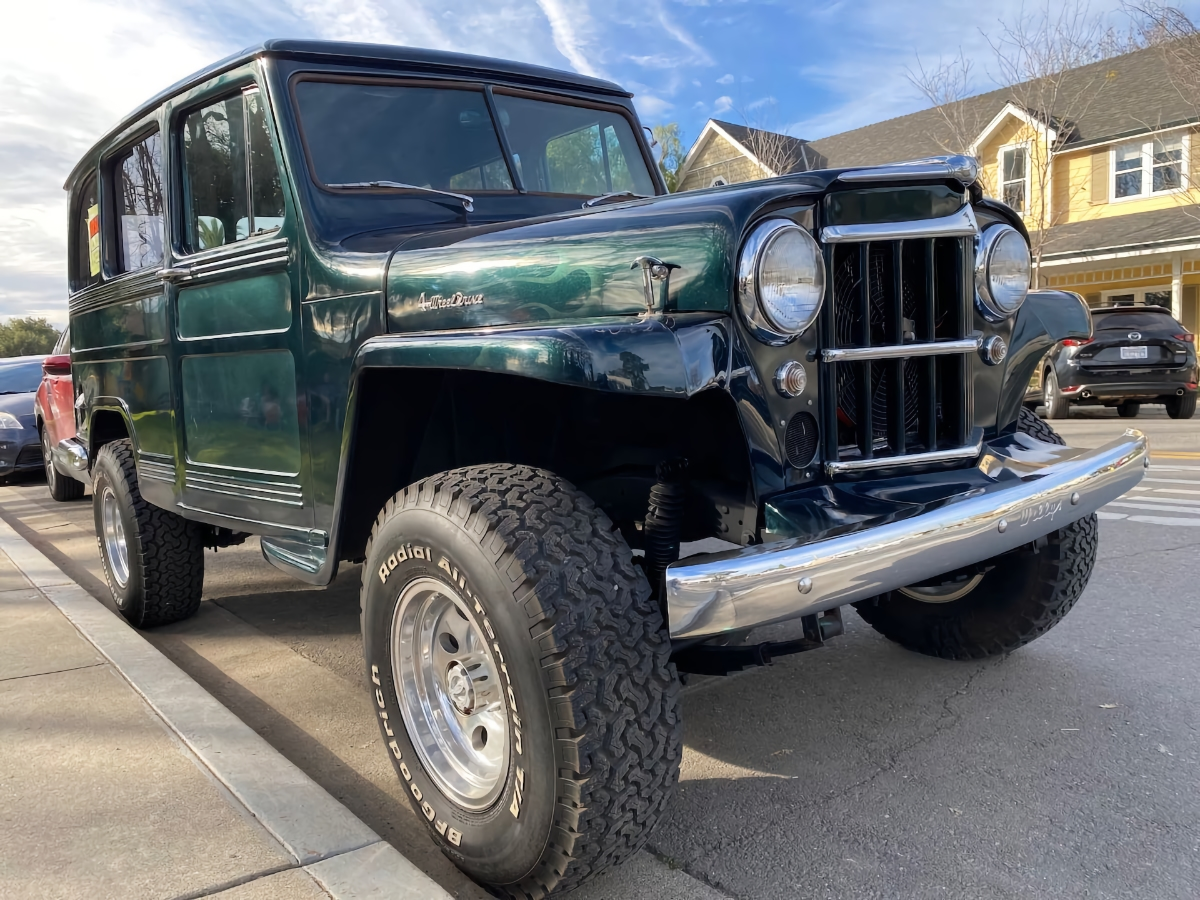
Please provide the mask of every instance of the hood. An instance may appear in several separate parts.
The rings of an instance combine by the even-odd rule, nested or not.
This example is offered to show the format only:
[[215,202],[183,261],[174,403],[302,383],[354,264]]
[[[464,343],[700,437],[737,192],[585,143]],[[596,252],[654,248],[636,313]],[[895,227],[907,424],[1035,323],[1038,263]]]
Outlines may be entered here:
[[670,273],[668,311],[726,311],[730,304],[735,256],[747,223],[766,205],[801,208],[813,204],[832,179],[825,172],[610,205],[552,217],[427,234],[407,239],[390,254],[385,279],[390,331],[421,331],[636,314],[647,310],[639,257],[653,257],[678,267]]

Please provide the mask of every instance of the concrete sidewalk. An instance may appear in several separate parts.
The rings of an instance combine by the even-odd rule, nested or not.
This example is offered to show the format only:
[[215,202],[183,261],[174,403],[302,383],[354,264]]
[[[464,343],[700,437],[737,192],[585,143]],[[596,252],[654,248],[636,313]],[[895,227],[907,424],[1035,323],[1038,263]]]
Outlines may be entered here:
[[333,898],[448,898],[444,891],[211,697],[121,620],[76,585],[9,527],[0,522],[0,896],[26,898],[188,898],[213,896],[235,900]]

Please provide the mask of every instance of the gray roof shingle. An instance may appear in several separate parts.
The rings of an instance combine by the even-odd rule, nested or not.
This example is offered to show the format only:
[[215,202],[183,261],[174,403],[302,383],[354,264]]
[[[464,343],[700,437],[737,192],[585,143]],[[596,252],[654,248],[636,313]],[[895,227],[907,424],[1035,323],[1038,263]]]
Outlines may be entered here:
[[1157,246],[1200,241],[1200,206],[1192,204],[1165,209],[1059,225],[1054,227],[1048,234],[1043,253],[1043,262],[1049,262],[1082,254],[1098,254],[1123,250],[1150,249]]
[[[1172,83],[1167,55],[1161,47],[1151,47],[1077,68],[1068,72],[1058,92],[1058,108],[1040,112],[1071,131],[1067,146],[1097,142],[1195,120],[1199,101],[1186,99]],[[881,164],[966,149],[954,146],[952,132],[938,108],[931,108],[809,142],[811,147],[824,157],[826,166],[838,167]],[[949,114],[977,135],[1008,102],[1029,95],[1018,88],[1004,88],[965,99],[950,106]]]

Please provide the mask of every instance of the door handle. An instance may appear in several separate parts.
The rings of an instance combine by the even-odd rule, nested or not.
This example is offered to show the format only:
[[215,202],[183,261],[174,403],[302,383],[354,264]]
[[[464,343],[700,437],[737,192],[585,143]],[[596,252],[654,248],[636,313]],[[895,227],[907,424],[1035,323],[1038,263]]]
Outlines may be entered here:
[[188,267],[172,268],[168,267],[160,270],[159,274],[162,281],[169,283],[176,283],[192,276],[192,269]]

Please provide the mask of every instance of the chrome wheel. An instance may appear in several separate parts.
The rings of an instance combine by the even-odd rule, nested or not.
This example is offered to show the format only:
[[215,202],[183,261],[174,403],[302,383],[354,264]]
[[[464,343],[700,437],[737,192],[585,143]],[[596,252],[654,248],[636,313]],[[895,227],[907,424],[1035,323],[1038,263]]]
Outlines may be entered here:
[[957,580],[934,586],[907,587],[899,589],[899,593],[916,600],[928,603],[947,603],[960,599],[970,593],[983,579],[985,573],[979,573],[968,579]]
[[453,588],[434,578],[418,578],[405,586],[398,601],[391,626],[392,675],[408,733],[426,771],[449,798],[466,809],[481,810],[492,804],[501,793],[509,763],[508,713],[494,655],[470,609]]
[[129,580],[130,569],[128,547],[124,525],[121,515],[118,501],[112,488],[106,485],[101,496],[102,536],[106,556],[113,576],[121,588],[125,587]]

